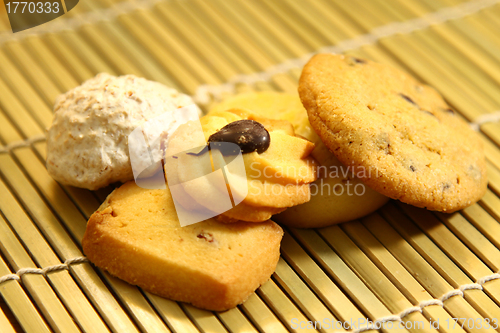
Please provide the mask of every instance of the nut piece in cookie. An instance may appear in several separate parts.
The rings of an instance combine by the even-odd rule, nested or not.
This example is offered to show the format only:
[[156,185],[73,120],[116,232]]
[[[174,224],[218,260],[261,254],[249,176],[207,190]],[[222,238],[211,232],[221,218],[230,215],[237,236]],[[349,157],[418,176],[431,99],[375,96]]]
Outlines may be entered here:
[[349,56],[325,54],[317,54],[304,66],[299,85],[299,95],[308,113],[311,125],[324,143],[342,163],[365,171],[360,178],[373,189],[387,196],[415,206],[445,212],[452,212],[468,206],[479,200],[485,192],[487,184],[485,157],[479,136],[459,117],[448,111],[449,107],[440,95],[432,88],[422,84],[407,74],[392,67],[367,60],[355,61]]
[[[47,170],[53,178],[63,184],[94,190],[118,181],[123,182],[134,179],[129,153],[128,137],[130,133],[150,119],[162,116],[158,121],[163,131],[161,137],[165,139],[181,124],[192,118],[174,110],[193,104],[191,98],[159,83],[129,75],[117,77],[102,73],[57,98],[54,108],[54,118],[47,134]],[[154,160],[161,160],[163,152],[150,146]]]
[[[307,115],[298,95],[274,92],[256,92],[238,95],[228,98],[210,109],[209,115],[218,115],[223,110],[235,107],[246,110],[246,114],[250,113],[267,127],[272,126],[288,133],[295,133],[313,142],[316,148],[310,153],[319,164],[319,178],[310,185],[311,198],[308,202],[288,208],[280,214],[274,216],[272,219],[288,226],[303,228],[312,228],[323,227],[359,218],[373,212],[387,202],[389,198],[373,190],[360,181],[352,167],[344,166],[324,145],[310,125]],[[294,150],[295,145],[291,144],[288,150]],[[266,121],[273,122],[267,125]]]
[[240,222],[224,224],[212,219],[184,227],[180,227],[169,189],[151,190],[140,188],[133,182],[128,182],[110,194],[99,210],[90,217],[82,243],[84,252],[91,262],[115,276],[155,294],[175,300],[185,302],[207,310],[222,311],[232,308],[245,301],[259,286],[267,281],[275,269],[280,256],[279,247],[283,232],[275,222],[267,221],[259,224]]

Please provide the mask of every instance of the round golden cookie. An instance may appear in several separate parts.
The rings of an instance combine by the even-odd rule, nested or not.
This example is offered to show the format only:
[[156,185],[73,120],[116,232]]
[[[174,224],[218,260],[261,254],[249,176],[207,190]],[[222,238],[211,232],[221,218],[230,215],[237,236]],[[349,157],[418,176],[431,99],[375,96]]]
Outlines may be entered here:
[[293,124],[295,133],[314,143],[318,140],[318,137],[309,125],[306,112],[298,95],[269,91],[265,92],[253,92],[235,95],[228,98],[219,103],[212,105],[209,111],[209,114],[217,112],[224,111],[231,109],[246,109],[258,116],[273,119],[285,120]]
[[452,212],[468,206],[480,199],[485,192],[487,184],[485,157],[479,136],[462,120],[455,114],[436,91],[397,69],[370,61],[341,55],[320,54],[313,57],[304,68],[299,82],[299,95],[308,112],[310,123],[326,145],[343,164],[352,166],[358,170],[357,174],[366,184],[383,194],[406,203],[432,210]]
[[387,202],[389,198],[370,188],[353,174],[353,169],[342,164],[338,160],[320,140],[311,154],[320,163],[319,172],[320,177],[310,185],[311,197],[310,201],[290,208],[272,218],[276,222],[292,227],[301,228],[320,228],[357,219],[367,215],[377,210]]

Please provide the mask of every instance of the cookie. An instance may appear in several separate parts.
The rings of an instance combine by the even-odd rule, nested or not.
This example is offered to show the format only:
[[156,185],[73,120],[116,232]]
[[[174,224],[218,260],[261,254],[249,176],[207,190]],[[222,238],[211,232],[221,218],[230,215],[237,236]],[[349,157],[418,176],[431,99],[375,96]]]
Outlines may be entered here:
[[[130,75],[116,77],[105,73],[101,73],[57,98],[54,107],[54,119],[47,133],[47,170],[54,179],[63,184],[94,190],[118,181],[123,182],[134,179],[130,154],[136,155],[135,161],[140,164],[134,166],[135,170],[143,170],[149,166],[150,155],[141,156],[142,152],[129,151],[128,137],[136,129],[149,120],[155,118],[155,125],[161,129],[160,137],[164,141],[182,123],[197,118],[196,111],[192,114],[176,111],[177,109],[194,103],[190,97],[162,84]],[[158,143],[157,148],[150,146],[150,151],[159,168],[163,154]],[[149,133],[145,133],[151,146],[156,138],[150,137]],[[196,107],[198,114],[202,112]]]
[[[227,111],[215,112],[201,118],[202,129],[206,142],[210,142],[211,151],[207,150],[203,153],[183,153],[165,157],[167,181],[171,187],[180,188],[181,195],[178,203],[188,210],[198,208],[193,206],[201,206],[218,213],[220,220],[226,222],[237,220],[256,222],[264,221],[287,208],[309,201],[310,197],[309,183],[317,179],[316,170],[317,164],[310,154],[315,145],[309,141],[294,135],[293,127],[287,122],[280,120],[265,119],[240,109],[232,109]],[[241,148],[244,170],[239,174],[227,169],[224,176],[221,171],[232,157],[221,154],[215,147],[225,138],[236,141]],[[181,126],[173,135],[167,151],[182,151],[176,147],[192,142],[192,124],[188,123]],[[245,131],[251,128],[266,132],[268,144],[264,149],[259,150],[260,145],[255,145],[256,136],[253,130]],[[229,189],[233,202],[229,204],[224,198]],[[240,123],[244,132],[236,130]]]
[[189,303],[197,307],[209,310],[222,311],[232,308],[246,300],[259,286],[267,281],[275,270],[279,257],[279,246],[284,231],[274,222],[252,223],[239,222],[224,224],[212,219],[184,227],[180,226],[169,189],[151,190],[138,187],[134,182],[128,182],[110,194],[101,207],[90,218],[82,243],[84,252],[91,262],[115,276],[152,293],[174,300]]
[[341,164],[320,140],[312,154],[320,164],[318,168],[320,177],[314,182],[310,184],[311,197],[310,201],[300,205],[292,207],[277,215],[273,216],[273,220],[287,226],[298,228],[320,228],[361,218],[375,211],[388,202],[389,198],[370,188],[352,173],[353,169]]
[[293,125],[295,133],[305,138],[310,141],[315,143],[318,137],[309,125],[307,115],[298,95],[269,91],[263,92],[253,92],[235,95],[227,98],[224,100],[211,106],[209,113],[210,114],[231,109],[244,109],[250,112],[256,116],[277,120],[284,120],[289,122]]
[[[288,208],[281,213],[273,216],[273,220],[288,226],[302,228],[319,228],[356,219],[371,213],[379,208],[387,202],[389,198],[368,187],[352,173],[350,168],[341,164],[335,156],[327,149],[311,127],[307,116],[307,112],[303,106],[298,95],[275,92],[254,92],[229,97],[220,103],[212,106],[208,115],[217,115],[227,108],[229,109],[235,107],[245,110],[247,118],[250,114],[268,127],[277,129],[277,122],[281,122],[281,130],[296,133],[315,143],[315,147],[311,154],[320,165],[318,168],[320,177],[310,185],[311,198],[308,202]],[[290,123],[293,128],[286,128]],[[268,123],[270,118],[274,124]]]
[[452,212],[471,205],[482,197],[487,187],[486,166],[482,144],[479,137],[464,121],[460,119],[433,88],[422,84],[404,72],[389,66],[362,59],[342,55],[320,54],[313,57],[304,67],[299,84],[299,95],[307,111],[311,125],[325,144],[343,164],[355,168],[357,177],[374,189],[387,196],[415,206],[443,212]]

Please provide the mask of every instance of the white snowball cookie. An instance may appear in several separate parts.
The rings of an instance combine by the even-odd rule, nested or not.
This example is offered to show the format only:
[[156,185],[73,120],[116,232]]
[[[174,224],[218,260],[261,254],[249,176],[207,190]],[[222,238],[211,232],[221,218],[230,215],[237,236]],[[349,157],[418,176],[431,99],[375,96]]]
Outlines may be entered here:
[[[54,179],[63,184],[94,190],[118,181],[123,182],[134,179],[129,155],[128,136],[135,129],[151,119],[162,115],[159,125],[164,129],[163,135],[167,137],[181,124],[193,118],[173,111],[179,108],[194,104],[191,98],[159,83],[129,75],[115,77],[105,73],[101,73],[77,87],[58,97],[55,101],[53,122],[47,133],[47,170]],[[198,114],[202,112],[197,108]]]

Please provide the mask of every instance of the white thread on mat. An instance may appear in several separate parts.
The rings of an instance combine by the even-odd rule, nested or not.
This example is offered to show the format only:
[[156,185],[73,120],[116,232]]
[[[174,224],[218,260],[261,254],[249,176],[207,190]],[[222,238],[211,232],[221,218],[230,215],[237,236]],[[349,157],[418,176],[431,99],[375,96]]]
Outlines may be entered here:
[[495,122],[499,122],[500,120],[500,110],[494,112],[480,115],[474,122],[470,123],[471,128],[476,131],[480,131],[480,126],[486,123]]
[[383,323],[391,321],[394,322],[402,322],[405,317],[414,312],[422,312],[425,307],[435,305],[444,307],[444,302],[452,297],[459,296],[464,297],[464,290],[483,290],[483,284],[496,279],[500,279],[500,273],[495,273],[478,279],[476,283],[466,284],[460,286],[456,289],[454,289],[446,293],[439,298],[420,302],[419,305],[408,308],[395,315],[391,315],[374,320],[372,324],[348,331],[354,333],[360,333],[368,330],[379,329]]
[[[433,299],[420,302],[417,306],[410,307],[402,311],[398,314],[382,317],[375,320],[372,324],[348,331],[354,333],[360,333],[368,330],[379,329],[383,323],[391,321],[392,322],[402,322],[405,317],[415,312],[422,312],[425,307],[437,305],[438,306],[444,307],[444,302],[450,298],[456,296],[464,297],[464,290],[483,290],[483,284],[496,279],[500,279],[500,273],[495,273],[478,279],[476,283],[466,284],[460,286],[446,293],[437,299]],[[23,275],[28,274],[37,274],[45,276],[51,272],[63,270],[68,270],[70,265],[81,263],[90,262],[87,258],[83,256],[70,259],[67,259],[64,263],[47,267],[43,269],[35,268],[24,268],[20,269],[14,274],[10,274],[0,277],[0,285],[6,281],[15,280],[20,280]]]
[[[340,53],[376,43],[380,39],[398,34],[406,34],[429,27],[434,24],[439,24],[450,20],[462,18],[499,3],[500,0],[474,0],[452,7],[447,7],[435,12],[417,18],[402,22],[395,22],[373,29],[370,33],[359,36],[349,40],[341,41],[336,45],[323,48],[318,51],[324,53]],[[109,20],[120,15],[132,12],[137,9],[146,9],[163,0],[141,0],[143,1],[122,2],[112,7],[98,11],[84,13],[75,18],[49,22],[48,28],[41,30],[37,27],[33,28],[28,31],[20,32],[13,34],[0,34],[0,45],[8,40],[18,40],[28,36],[55,32],[67,29],[74,29],[85,24],[89,24],[105,20]],[[262,72],[237,75],[227,82],[219,85],[200,85],[192,99],[200,104],[207,104],[211,97],[218,98],[224,93],[234,93],[237,83],[253,84],[264,81],[270,81],[274,75],[286,73],[292,69],[302,67],[314,53],[310,53],[295,59],[289,59],[282,63],[273,66]],[[44,139],[45,135],[38,135],[31,138],[9,144],[0,149],[0,153],[7,153],[15,148],[28,146]],[[481,124],[500,121],[500,110],[492,113],[479,116],[470,126],[478,132]]]
[[70,265],[87,262],[89,262],[87,258],[82,256],[83,257],[78,257],[70,259],[67,259],[64,263],[47,267],[42,269],[36,268],[22,268],[18,270],[15,274],[10,274],[0,277],[0,285],[5,282],[11,280],[20,280],[23,275],[28,274],[37,274],[45,276],[51,272],[63,270],[68,270]]
[[[46,139],[46,136],[43,134],[39,134],[27,139],[21,141],[17,141],[9,144],[1,148],[0,149],[0,153],[8,153],[15,148],[31,146],[34,143],[42,141]],[[494,122],[500,122],[500,111],[496,111],[491,113],[481,115],[473,122],[469,124],[472,129],[476,131],[480,131],[480,125],[487,123]]]
[[33,144],[37,142],[45,140],[46,137],[45,134],[39,134],[27,139],[10,143],[5,146],[0,148],[0,153],[7,153],[16,148],[23,147],[31,146]]
[[499,0],[474,0],[452,7],[447,7],[435,12],[427,14],[421,17],[402,22],[394,22],[375,28],[368,33],[349,40],[342,41],[335,45],[319,49],[317,52],[307,54],[299,58],[288,60],[282,63],[270,67],[264,71],[247,75],[237,75],[224,84],[218,85],[202,85],[198,87],[194,96],[194,100],[198,103],[203,104],[208,104],[212,98],[217,99],[224,93],[234,93],[237,84],[244,83],[249,85],[264,81],[270,81],[274,75],[285,73],[293,69],[303,67],[314,53],[341,53],[368,45],[372,45],[381,39],[399,34],[407,34],[430,27],[431,25],[440,24],[450,20],[459,19],[473,14],[481,10],[494,5],[500,2]]
[[123,1],[111,7],[82,13],[74,17],[68,18],[63,17],[53,21],[22,31],[15,33],[8,32],[0,33],[0,45],[8,41],[16,40],[20,40],[30,36],[57,32],[70,29],[75,29],[86,24],[90,24],[113,19],[121,15],[126,14],[138,9],[148,9],[163,0],[141,0],[139,1]]

